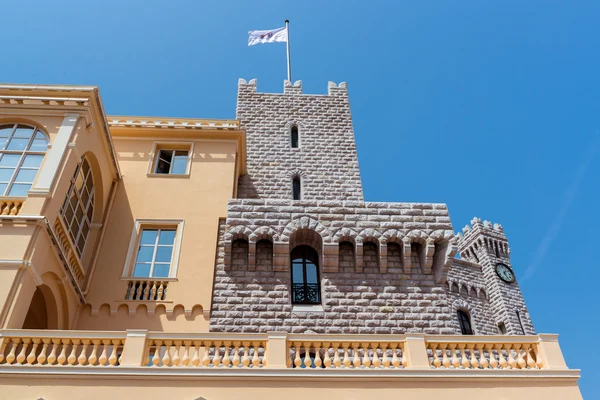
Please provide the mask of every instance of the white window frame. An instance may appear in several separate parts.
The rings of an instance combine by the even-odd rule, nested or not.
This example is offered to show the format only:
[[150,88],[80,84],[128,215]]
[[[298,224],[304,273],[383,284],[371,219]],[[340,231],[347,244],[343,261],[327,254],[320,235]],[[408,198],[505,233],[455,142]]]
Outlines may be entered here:
[[[185,178],[190,176],[192,160],[194,148],[194,142],[188,141],[180,141],[176,142],[164,141],[158,141],[153,143],[152,152],[151,152],[149,165],[147,171],[147,176],[152,177],[162,177]],[[167,174],[155,172],[155,167],[157,164],[159,155],[161,150],[187,151],[188,153],[185,173],[181,174],[175,174],[169,173]]]
[[184,226],[184,220],[168,220],[146,219],[135,220],[125,263],[122,274],[122,278],[129,280],[133,278],[133,275],[141,234],[144,229],[175,229],[175,238],[173,246],[173,250],[169,274],[167,278],[142,277],[137,277],[134,279],[159,280],[171,279],[175,280],[177,276],[179,264],[179,259]]
[[[48,134],[38,127],[32,125],[16,123],[2,123],[0,126],[13,126],[6,147],[13,138],[17,128],[28,128],[34,130],[24,150],[9,150],[6,148],[0,148],[0,158],[4,155],[19,155],[20,157],[12,175],[8,182],[5,192],[0,192],[0,197],[11,197],[22,198],[27,196],[16,196],[8,194],[15,184],[30,184],[30,191],[37,179],[41,166],[44,161],[46,153],[50,147],[50,139]],[[38,132],[43,135],[47,143],[46,150],[40,151],[30,150],[36,135]],[[20,182],[16,180],[18,175],[21,170],[37,170],[34,179],[31,183],[27,182]],[[29,155],[35,155],[42,156],[42,160],[37,168],[29,167],[23,167],[24,159]]]

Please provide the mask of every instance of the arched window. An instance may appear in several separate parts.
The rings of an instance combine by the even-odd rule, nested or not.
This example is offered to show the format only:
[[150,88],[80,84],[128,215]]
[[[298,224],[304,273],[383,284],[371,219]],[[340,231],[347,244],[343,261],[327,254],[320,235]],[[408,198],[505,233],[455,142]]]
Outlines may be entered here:
[[293,200],[300,200],[301,198],[301,184],[300,177],[297,176],[293,178],[292,186],[293,194]]
[[34,181],[48,146],[48,140],[45,134],[36,128],[22,125],[12,124],[10,125],[0,125],[0,196],[17,196],[22,197],[26,196]]
[[468,313],[462,310],[457,310],[457,314],[461,330],[462,335],[474,335],[473,331],[470,317]]
[[291,147],[294,148],[298,148],[299,146],[299,138],[298,127],[295,125],[294,124],[291,128],[290,134],[291,138]]
[[61,209],[61,215],[79,257],[82,255],[91,226],[94,206],[94,184],[90,165],[84,157],[77,168],[73,177],[65,200]]
[[318,262],[318,253],[310,246],[302,245],[293,249],[291,253],[292,267],[292,304],[321,304],[320,284]]

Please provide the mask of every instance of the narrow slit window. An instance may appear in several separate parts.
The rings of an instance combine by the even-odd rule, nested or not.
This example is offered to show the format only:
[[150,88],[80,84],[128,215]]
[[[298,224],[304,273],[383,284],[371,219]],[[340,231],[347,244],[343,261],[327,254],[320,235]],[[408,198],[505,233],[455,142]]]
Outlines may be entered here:
[[293,200],[300,200],[301,198],[301,182],[299,177],[295,177],[294,176],[292,185],[293,193]]
[[298,127],[295,125],[294,124],[291,128],[291,147],[294,148],[298,148],[299,146],[299,138]]
[[457,314],[462,335],[474,335],[471,322],[471,319],[468,313],[462,310],[457,310]]

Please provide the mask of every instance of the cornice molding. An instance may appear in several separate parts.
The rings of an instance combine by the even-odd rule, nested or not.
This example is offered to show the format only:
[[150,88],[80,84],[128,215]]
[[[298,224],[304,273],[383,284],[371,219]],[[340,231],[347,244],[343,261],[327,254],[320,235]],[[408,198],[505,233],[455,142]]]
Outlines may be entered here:
[[198,129],[236,130],[241,128],[238,120],[215,120],[193,119],[165,118],[153,117],[107,117],[109,127],[145,128],[163,128]]

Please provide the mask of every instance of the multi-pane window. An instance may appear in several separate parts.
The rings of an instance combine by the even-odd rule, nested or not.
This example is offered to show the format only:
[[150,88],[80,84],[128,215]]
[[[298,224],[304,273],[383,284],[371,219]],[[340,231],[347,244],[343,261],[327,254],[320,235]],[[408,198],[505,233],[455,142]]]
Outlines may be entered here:
[[166,229],[142,229],[139,240],[133,275],[135,277],[165,278],[169,277],[172,260],[176,234],[176,229],[172,228]]
[[462,335],[474,335],[473,331],[470,317],[468,313],[462,310],[457,310],[457,314]]
[[66,198],[61,209],[61,214],[70,237],[76,249],[78,255],[81,257],[91,227],[94,205],[94,186],[91,168],[87,160],[84,157],[78,166],[72,179],[70,187]]
[[318,267],[318,253],[310,246],[303,245],[295,248],[291,253],[292,265],[292,304],[320,304],[321,300],[319,274]]
[[189,153],[188,150],[182,150],[160,149],[158,151],[153,172],[157,174],[186,174],[188,162],[188,157]]
[[48,146],[48,140],[44,133],[43,133],[36,128],[15,124],[13,125],[4,125],[0,126],[0,196],[17,196],[22,197],[26,196],[34,181]]

